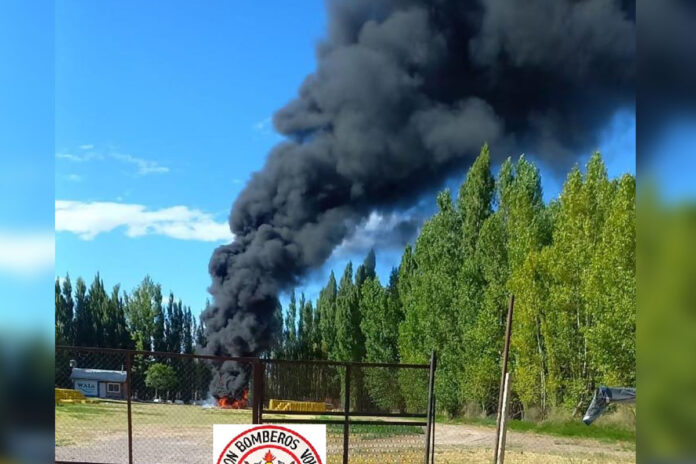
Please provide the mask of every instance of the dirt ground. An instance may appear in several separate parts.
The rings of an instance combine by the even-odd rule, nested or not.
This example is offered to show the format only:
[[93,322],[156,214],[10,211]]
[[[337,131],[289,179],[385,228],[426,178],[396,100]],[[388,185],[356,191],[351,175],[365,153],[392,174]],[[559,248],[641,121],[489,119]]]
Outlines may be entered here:
[[[506,450],[506,463],[518,464],[537,463],[566,463],[570,464],[635,463],[635,450],[628,444],[605,443],[595,440],[562,438],[530,433],[509,432]],[[200,464],[212,462],[212,433],[208,427],[179,427],[165,426],[152,430],[135,430],[133,442],[134,462],[146,464],[173,463]],[[490,428],[467,425],[436,425],[436,463],[490,463],[494,431]],[[352,441],[350,450],[351,462],[356,464],[411,463],[422,463],[424,435],[413,434],[386,438],[364,439],[358,436]],[[100,435],[86,443],[56,446],[56,460],[85,461],[111,463],[122,463],[127,461],[127,434],[118,432]],[[339,437],[331,435],[328,444],[328,464],[341,463],[342,443]]]

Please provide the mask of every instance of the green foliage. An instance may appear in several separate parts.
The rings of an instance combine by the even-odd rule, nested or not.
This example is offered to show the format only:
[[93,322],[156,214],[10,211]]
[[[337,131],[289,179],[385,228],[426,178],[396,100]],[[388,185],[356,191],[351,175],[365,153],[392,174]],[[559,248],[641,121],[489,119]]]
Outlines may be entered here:
[[[445,191],[438,196],[438,211],[435,216],[425,223],[416,243],[413,259],[418,264],[413,275],[407,277],[410,292],[401,294],[405,317],[400,327],[399,344],[401,360],[408,363],[422,363],[428,361],[433,350],[438,351],[441,361],[436,386],[439,404],[451,414],[456,414],[460,408],[459,393],[461,378],[461,364],[460,360],[461,334],[457,329],[458,314],[456,300],[458,275],[461,265],[460,230],[461,220],[452,203],[449,191]],[[409,388],[408,384],[402,383],[402,389]]]
[[161,363],[154,363],[146,370],[145,383],[149,388],[153,388],[157,391],[162,390],[168,391],[176,387],[177,379],[175,370],[171,366]]
[[[329,359],[341,361],[428,363],[434,350],[439,358],[436,388],[439,410],[452,417],[474,409],[490,416],[496,411],[507,305],[512,293],[516,298],[510,365],[513,375],[512,401],[517,412],[538,411],[543,420],[552,411],[579,412],[590,399],[591,391],[600,384],[635,386],[636,333],[635,178],[629,175],[610,181],[599,153],[590,158],[584,173],[576,166],[568,175],[559,198],[545,205],[538,168],[524,157],[503,161],[496,179],[492,174],[490,150],[485,145],[469,170],[454,203],[448,189],[437,196],[437,212],[426,221],[413,246],[407,246],[386,287],[377,279],[373,249],[354,273],[349,262],[338,284],[333,272],[315,302],[291,292],[287,308],[278,307],[274,317],[283,322],[283,334],[269,355],[292,359]],[[203,323],[197,325],[189,309],[171,295],[163,309],[161,287],[147,277],[129,295],[116,286],[109,297],[98,274],[88,290],[83,280],[78,278],[74,292],[69,277],[55,283],[56,340],[66,343],[189,352],[205,342]],[[352,391],[367,392],[354,407],[399,410],[424,410],[428,377],[412,370],[388,371],[354,371]],[[184,399],[206,390],[209,377],[204,364],[182,366],[172,360],[171,367],[195,369],[202,384],[178,392]],[[153,363],[144,357],[134,358],[134,378],[142,383]],[[339,373],[318,380],[339,385]]]
[[[365,340],[365,360],[371,362],[394,363],[398,361],[398,328],[403,318],[396,287],[396,271],[393,271],[389,288],[383,288],[376,276],[370,278],[363,283],[359,305],[362,316],[361,327]],[[365,385],[374,403],[381,408],[388,410],[405,409],[399,386],[394,382],[397,372],[390,368],[368,369],[365,375]]]
[[297,304],[294,288],[291,293],[290,300],[285,321],[285,343],[284,352],[288,358],[292,359],[294,356],[297,338]]
[[327,284],[322,290],[317,301],[317,312],[319,315],[319,324],[321,339],[321,355],[324,359],[328,359],[330,354],[335,350],[336,322],[336,308],[337,286],[336,279],[332,270]]

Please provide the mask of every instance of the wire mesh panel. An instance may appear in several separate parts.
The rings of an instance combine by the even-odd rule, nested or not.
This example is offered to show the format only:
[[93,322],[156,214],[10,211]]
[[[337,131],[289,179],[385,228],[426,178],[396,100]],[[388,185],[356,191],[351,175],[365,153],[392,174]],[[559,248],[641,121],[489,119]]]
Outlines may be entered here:
[[287,412],[309,412],[314,413],[343,411],[343,380],[345,373],[345,366],[324,363],[272,361],[264,359],[264,409],[278,413]]
[[410,422],[417,424],[422,424],[427,418],[429,369],[389,366],[353,365],[351,369],[351,413],[355,415],[354,422],[369,421],[373,424],[353,423],[350,427],[349,463],[366,463],[366,464],[387,462],[410,463],[422,463],[424,459],[426,425],[406,425]]
[[[346,369],[344,365],[331,363],[264,360],[263,423],[271,423],[321,421],[342,421],[345,416],[344,406],[345,402],[344,382]],[[342,462],[343,450],[343,424],[339,425],[327,425],[327,457],[330,462]]]
[[[213,424],[251,423],[252,415],[250,393],[253,389],[250,363],[235,363],[233,367],[229,361],[225,362],[199,358],[161,354],[137,355],[133,356],[132,390],[133,462],[146,464],[171,463],[209,463],[213,448]],[[231,377],[226,378],[218,373],[222,370]],[[233,376],[241,377],[237,383]]]
[[[350,439],[349,460],[350,464],[381,464],[387,462],[391,463],[416,464],[422,464],[424,460],[424,444],[425,438],[423,426],[365,425],[350,425]],[[341,463],[338,459],[335,463]]]
[[395,366],[353,365],[351,369],[351,412],[363,415],[380,416],[384,415],[413,416],[424,418],[427,412],[428,394],[429,370],[424,368],[414,368]]
[[126,355],[122,352],[104,352],[75,349],[65,349],[57,348],[55,360],[55,385],[56,389],[55,418],[55,461],[106,463],[128,463],[128,420],[126,400]]
[[[427,414],[429,369],[425,366],[409,367],[394,365],[378,365],[355,363],[339,363],[265,360],[263,423],[284,422],[327,423],[327,457],[329,463],[394,462],[424,462],[425,436]],[[347,455],[345,451],[346,442],[348,447]]]

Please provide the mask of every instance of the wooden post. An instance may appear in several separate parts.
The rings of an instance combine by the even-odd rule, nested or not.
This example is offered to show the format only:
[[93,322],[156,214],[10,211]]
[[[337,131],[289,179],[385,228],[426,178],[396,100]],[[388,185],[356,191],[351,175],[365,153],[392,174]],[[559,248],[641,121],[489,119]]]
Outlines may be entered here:
[[128,441],[128,460],[129,464],[133,464],[133,451],[132,440],[133,436],[132,427],[132,411],[131,407],[132,385],[132,362],[131,360],[132,354],[129,350],[126,354],[126,374],[127,406]]
[[506,380],[506,375],[508,371],[508,359],[512,329],[512,325],[514,306],[514,295],[511,295],[509,305],[506,324],[506,329],[503,354],[503,361],[500,385],[498,406],[496,428],[496,441],[494,447],[494,464],[498,458],[499,440],[501,429],[501,421],[504,396],[504,392]]
[[508,371],[505,378],[505,385],[503,395],[503,400],[501,410],[501,414],[499,435],[497,438],[497,445],[496,464],[504,464],[504,455],[505,451],[508,408],[510,393],[510,374]]
[[259,375],[258,373],[259,391],[259,396],[257,404],[258,410],[257,415],[259,424],[263,424],[263,410],[265,398],[265,363],[259,361],[258,365]]
[[345,395],[344,402],[344,425],[343,458],[343,464],[348,464],[349,454],[349,445],[350,423],[350,394],[351,372],[351,368],[350,364],[345,364],[345,382],[344,391]]
[[252,424],[258,424],[262,423],[263,397],[264,385],[263,387],[264,375],[264,366],[262,362],[257,359],[252,364],[253,389],[252,408]]
[[426,442],[425,455],[425,464],[429,464],[431,455],[431,446],[435,447],[431,442],[431,437],[433,432],[434,414],[434,383],[437,359],[434,351],[432,352],[430,361],[429,384],[427,410]]
[[432,409],[432,421],[431,444],[431,459],[429,464],[434,464],[435,460],[434,461],[435,445],[435,431],[436,419],[435,421],[436,415],[436,397],[433,393],[431,411]]

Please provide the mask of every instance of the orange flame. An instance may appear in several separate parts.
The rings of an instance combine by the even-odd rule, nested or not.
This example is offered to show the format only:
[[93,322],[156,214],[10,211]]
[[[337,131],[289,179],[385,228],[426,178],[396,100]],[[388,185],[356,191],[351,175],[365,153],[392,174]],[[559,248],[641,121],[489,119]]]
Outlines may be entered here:
[[247,407],[248,397],[248,389],[245,389],[241,398],[239,399],[235,399],[226,396],[218,398],[218,407],[225,409],[242,409]]
[[265,462],[268,464],[272,464],[272,462],[276,459],[274,455],[272,454],[270,450],[269,450],[264,457]]

